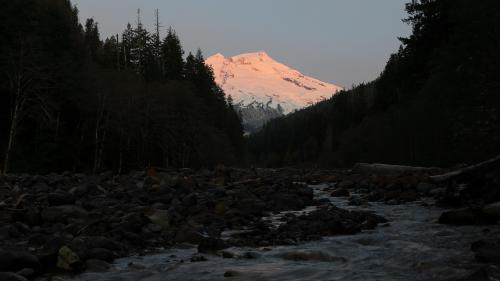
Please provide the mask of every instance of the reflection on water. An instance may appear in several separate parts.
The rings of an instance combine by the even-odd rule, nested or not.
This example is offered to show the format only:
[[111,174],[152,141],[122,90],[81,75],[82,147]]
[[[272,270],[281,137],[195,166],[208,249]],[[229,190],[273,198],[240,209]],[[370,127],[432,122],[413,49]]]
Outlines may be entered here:
[[[434,207],[422,207],[420,202],[403,205],[388,205],[373,203],[362,209],[373,211],[389,219],[389,224],[356,235],[327,237],[322,240],[301,245],[265,248],[231,248],[226,250],[235,254],[235,258],[225,258],[207,255],[208,261],[202,262],[190,262],[190,258],[196,253],[196,248],[170,249],[161,254],[149,256],[128,258],[117,260],[112,271],[104,273],[86,273],[79,276],[74,280],[89,281],[142,280],[146,281],[181,280],[339,280],[447,280],[463,276],[469,272],[474,259],[469,247],[470,243],[483,235],[484,227],[454,227],[439,225],[436,221],[442,210]],[[361,207],[348,206],[345,198],[330,198],[333,204],[341,208],[356,209]],[[315,186],[316,196],[320,198],[328,197],[328,193],[322,191],[325,186]],[[500,235],[500,228],[496,226],[491,229],[490,235]],[[279,215],[267,219],[279,223]]]

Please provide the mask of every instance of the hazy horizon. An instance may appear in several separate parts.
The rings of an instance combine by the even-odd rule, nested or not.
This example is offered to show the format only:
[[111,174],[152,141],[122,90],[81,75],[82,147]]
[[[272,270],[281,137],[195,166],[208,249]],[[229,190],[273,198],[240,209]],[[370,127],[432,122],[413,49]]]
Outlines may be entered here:
[[243,53],[265,51],[273,58],[313,77],[345,87],[373,80],[380,74],[390,54],[396,51],[400,45],[397,37],[409,35],[410,27],[401,21],[406,16],[404,5],[408,0],[388,0],[383,3],[358,0],[318,0],[313,3],[294,0],[278,0],[271,3],[261,0],[249,2],[224,0],[210,1],[170,1],[166,3],[159,0],[71,0],[79,8],[81,21],[93,17],[99,24],[100,31],[103,38],[122,33],[128,22],[135,24],[137,20],[137,9],[142,9],[142,23],[151,31],[154,20],[154,10],[159,8],[163,34],[170,25],[178,32],[186,53],[201,48],[206,57],[218,53],[228,57]]

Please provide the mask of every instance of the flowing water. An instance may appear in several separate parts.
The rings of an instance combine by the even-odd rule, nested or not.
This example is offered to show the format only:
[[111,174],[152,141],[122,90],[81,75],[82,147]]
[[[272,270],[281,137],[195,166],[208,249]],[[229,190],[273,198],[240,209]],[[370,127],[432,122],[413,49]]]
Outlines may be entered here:
[[[142,280],[147,281],[178,280],[337,280],[448,280],[462,277],[475,267],[473,254],[469,249],[470,243],[485,235],[499,235],[500,226],[489,227],[488,233],[485,227],[475,226],[455,227],[436,224],[437,219],[443,210],[435,207],[422,207],[422,201],[403,205],[389,205],[374,203],[364,207],[347,206],[346,198],[329,198],[327,193],[323,191],[325,186],[314,186],[316,197],[327,197],[337,206],[342,208],[370,210],[388,219],[389,223],[356,235],[326,237],[322,240],[294,246],[284,246],[264,248],[231,248],[227,250],[235,254],[236,258],[224,258],[216,256],[204,255],[208,260],[200,262],[191,262],[190,258],[198,251],[192,247],[165,250],[163,253],[149,256],[124,258],[116,261],[111,271],[104,273],[86,273],[74,278],[81,281],[97,281]],[[231,271],[234,277],[223,277],[227,271]],[[283,258],[293,256],[292,260]],[[267,218],[277,222],[276,218]],[[295,258],[305,256],[309,258]]]

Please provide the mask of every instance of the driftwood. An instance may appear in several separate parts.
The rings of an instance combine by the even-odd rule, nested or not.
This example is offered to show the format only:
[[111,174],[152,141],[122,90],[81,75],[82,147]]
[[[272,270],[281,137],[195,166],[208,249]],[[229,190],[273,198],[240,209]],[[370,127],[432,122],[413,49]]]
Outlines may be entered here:
[[362,163],[358,163],[354,166],[354,170],[360,172],[368,173],[391,174],[415,173],[426,173],[439,171],[439,168],[431,167],[419,167],[399,165],[394,165],[375,163],[376,164]]
[[486,170],[491,169],[497,166],[500,166],[500,154],[499,156],[480,163],[450,172],[444,174],[432,176],[429,178],[433,181],[438,182],[443,182],[455,179],[457,178],[475,173],[479,173]]

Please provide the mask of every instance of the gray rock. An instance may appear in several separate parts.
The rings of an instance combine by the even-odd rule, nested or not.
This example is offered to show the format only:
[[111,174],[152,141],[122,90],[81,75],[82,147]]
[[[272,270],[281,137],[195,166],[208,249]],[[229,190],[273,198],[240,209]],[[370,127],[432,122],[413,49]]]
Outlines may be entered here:
[[221,239],[220,239],[209,237],[205,238],[199,243],[198,248],[198,252],[201,253],[214,253],[218,251],[230,247]]
[[110,250],[103,248],[95,248],[88,251],[88,258],[93,259],[102,260],[107,262],[111,262],[115,259],[115,255]]
[[103,272],[108,271],[111,267],[111,265],[105,261],[96,259],[90,259],[85,262],[86,268],[87,271],[92,272]]
[[350,196],[350,194],[348,190],[346,189],[337,189],[335,190],[331,193],[332,198],[333,197],[346,197]]
[[460,225],[475,225],[492,224],[496,222],[496,218],[494,216],[486,214],[479,210],[469,209],[459,209],[455,210],[447,211],[442,214],[439,219],[439,223],[443,224]]
[[474,251],[476,259],[481,262],[488,263],[500,264],[500,241],[495,241],[482,240],[472,243],[471,248]]
[[496,202],[485,206],[484,208],[483,206],[483,212],[487,214],[494,215],[500,217],[500,202]]
[[27,268],[23,269],[17,272],[16,274],[20,275],[26,278],[30,278],[34,277],[36,272],[35,271],[35,270],[30,268]]
[[48,196],[48,202],[50,206],[54,206],[71,205],[75,203],[75,198],[72,194],[68,193],[57,192],[55,193],[49,193]]
[[446,193],[446,188],[434,188],[429,191],[429,195],[432,196],[437,196],[442,195]]
[[424,182],[420,182],[417,186],[416,188],[418,192],[426,194],[428,193],[436,187],[435,185],[430,183]]
[[164,229],[168,229],[170,226],[170,218],[169,211],[167,210],[156,210],[149,216],[148,217],[149,219],[152,223],[162,227]]
[[3,281],[28,281],[28,279],[18,274],[10,272],[0,272],[0,280]]
[[0,270],[7,271],[16,271],[21,270],[26,268],[30,268],[36,270],[40,270],[40,263],[37,257],[28,252],[16,251],[0,251]]
[[64,246],[59,250],[58,254],[57,267],[64,270],[71,271],[79,271],[82,267],[83,264],[79,256],[68,247]]
[[59,222],[63,221],[68,218],[86,218],[89,214],[83,209],[74,205],[65,205],[59,206],[49,207],[43,210],[41,215],[44,222]]
[[118,251],[122,250],[123,246],[123,245],[118,242],[115,241],[101,236],[92,236],[88,237],[84,237],[87,244],[90,249],[95,248],[102,248],[107,249],[113,251]]

